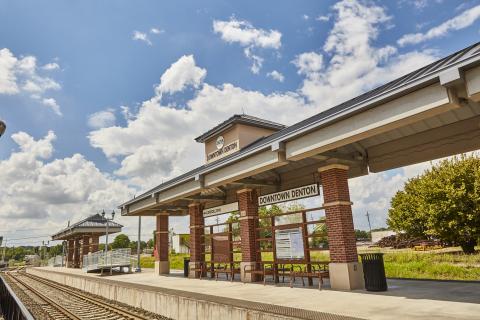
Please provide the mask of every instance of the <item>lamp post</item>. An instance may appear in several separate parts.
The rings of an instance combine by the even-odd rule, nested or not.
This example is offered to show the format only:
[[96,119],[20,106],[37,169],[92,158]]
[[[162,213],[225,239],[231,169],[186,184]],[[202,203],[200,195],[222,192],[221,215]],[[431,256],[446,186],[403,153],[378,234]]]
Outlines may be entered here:
[[106,222],[106,239],[105,250],[105,254],[107,254],[108,250],[108,238],[109,230],[108,232],[109,226],[109,221],[113,221],[114,220],[115,212],[113,209],[112,213],[112,217],[110,219],[106,217],[105,216],[105,212],[103,209],[102,213],[102,217],[105,218]]

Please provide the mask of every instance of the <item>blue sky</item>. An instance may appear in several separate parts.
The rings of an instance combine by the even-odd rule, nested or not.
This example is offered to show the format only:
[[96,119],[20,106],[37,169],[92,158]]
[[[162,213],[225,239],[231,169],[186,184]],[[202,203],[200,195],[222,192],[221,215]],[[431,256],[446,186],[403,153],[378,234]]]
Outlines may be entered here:
[[[74,220],[103,207],[111,208],[142,190],[199,165],[202,161],[201,148],[192,142],[194,137],[234,113],[244,112],[288,124],[296,122],[432,61],[476,42],[480,37],[480,1],[353,1],[336,3],[332,1],[86,1],[76,2],[54,1],[0,1],[0,72],[0,116],[7,124],[8,130],[0,142],[0,176],[3,181],[15,181],[0,196],[0,229],[14,221],[22,228],[43,225],[45,232],[54,231],[68,219]],[[415,169],[400,169],[352,182],[356,190],[352,196],[357,201],[356,226],[364,228],[363,212],[370,206],[376,225],[384,224],[389,197],[400,187],[407,177],[426,165],[420,165]],[[391,184],[390,191],[367,189],[372,180]],[[180,220],[173,223],[181,229],[186,223]]]

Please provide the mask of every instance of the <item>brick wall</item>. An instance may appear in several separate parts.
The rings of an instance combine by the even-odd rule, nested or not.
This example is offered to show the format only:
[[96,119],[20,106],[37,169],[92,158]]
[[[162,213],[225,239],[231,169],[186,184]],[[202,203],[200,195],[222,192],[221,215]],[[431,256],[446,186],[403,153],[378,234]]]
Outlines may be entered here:
[[190,262],[203,262],[205,258],[203,252],[204,254],[204,246],[203,242],[204,228],[203,205],[199,203],[194,203],[189,205],[190,225]]
[[330,258],[332,262],[342,263],[349,262],[357,262],[358,259],[350,199],[348,184],[348,167],[337,166],[333,166],[320,169],[321,181],[323,189],[323,194],[325,206],[326,217],[330,254]]
[[156,215],[156,245],[158,261],[168,261],[169,256],[168,243],[168,215],[164,214]]
[[240,218],[240,233],[241,239],[242,261],[245,262],[256,262],[260,261],[259,242],[256,241],[258,233],[256,229],[258,225],[258,198],[256,190],[252,189],[242,189],[237,192],[237,198],[239,202]]

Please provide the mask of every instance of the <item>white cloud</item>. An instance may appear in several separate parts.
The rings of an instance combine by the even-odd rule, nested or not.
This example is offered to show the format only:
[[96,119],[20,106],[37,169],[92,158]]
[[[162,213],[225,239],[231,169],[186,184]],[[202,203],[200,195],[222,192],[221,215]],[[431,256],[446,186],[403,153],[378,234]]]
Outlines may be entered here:
[[[283,94],[277,93],[266,95],[256,91],[249,91],[227,84],[216,87],[205,83],[200,87],[206,71],[196,66],[193,56],[183,56],[163,73],[161,82],[153,98],[143,102],[137,114],[132,116],[125,127],[114,126],[90,132],[89,139],[92,146],[101,149],[108,158],[121,158],[121,164],[116,174],[130,178],[133,183],[146,187],[155,185],[164,180],[175,176],[203,163],[203,149],[201,144],[196,143],[193,139],[202,132],[225,120],[233,114],[241,112],[242,108],[247,108],[247,113],[289,124],[314,113],[315,109],[304,104],[304,99],[295,93],[289,92]],[[187,102],[187,108],[181,109],[175,106],[163,105],[158,97],[158,92],[176,92],[185,88],[186,84],[198,86],[195,96]],[[187,64],[189,72],[183,72]],[[177,67],[181,76],[177,75]]]
[[150,33],[155,34],[161,34],[165,32],[165,30],[153,27],[153,28],[150,29]]
[[42,101],[43,104],[48,107],[52,109],[57,115],[62,116],[62,114],[60,110],[60,106],[59,106],[54,98],[43,98]]
[[147,34],[136,30],[133,32],[132,39],[133,40],[141,41],[143,42],[150,46],[152,45],[152,43],[149,38]]
[[425,33],[421,33],[407,34],[401,37],[397,42],[400,46],[404,46],[408,44],[415,44],[436,38],[446,36],[450,32],[463,29],[468,27],[473,24],[476,20],[480,18],[480,4],[474,7],[464,11],[458,15],[451,19],[446,21],[439,25],[430,29]]
[[[382,47],[376,47],[372,44],[377,37],[381,27],[386,27],[390,20],[384,8],[371,3],[366,3],[358,1],[341,1],[333,6],[334,25],[327,38],[323,48],[327,55],[314,52],[301,53],[293,62],[297,65],[299,74],[307,75],[299,91],[321,110],[327,109],[339,103],[354,97],[359,94],[433,61],[436,57],[432,51],[414,52],[398,55],[395,47],[389,45]],[[324,59],[329,56],[329,60]]]
[[59,64],[58,64],[54,62],[55,63],[51,63],[45,64],[46,65],[42,66],[42,69],[47,70],[56,70],[60,68]]
[[282,34],[277,30],[268,30],[254,28],[250,22],[243,20],[238,20],[234,17],[231,17],[229,21],[213,20],[213,27],[214,33],[218,33],[225,42],[232,43],[237,43],[243,47],[245,56],[252,61],[251,71],[255,74],[258,74],[262,66],[263,60],[259,55],[254,53],[254,50],[259,49],[279,49],[281,46],[281,40]]
[[329,15],[321,15],[316,18],[317,22],[318,21],[326,22],[330,20],[331,16],[330,13]]
[[28,94],[30,97],[51,108],[56,114],[61,115],[60,108],[57,102],[52,98],[45,98],[44,96],[48,91],[61,90],[61,85],[50,77],[41,75],[40,71],[44,70],[45,66],[40,69],[37,65],[37,60],[35,56],[16,57],[8,48],[0,49],[0,94],[10,95],[23,94]]
[[312,77],[318,73],[322,69],[323,65],[323,56],[314,52],[307,52],[299,55],[291,62],[298,68],[298,74],[305,75],[309,77]]
[[115,180],[98,170],[93,162],[86,160],[82,155],[78,154],[62,159],[56,159],[49,161],[54,151],[53,142],[57,138],[51,130],[44,138],[36,140],[25,132],[19,132],[12,135],[12,139],[18,146],[19,150],[13,151],[9,158],[0,161],[0,179],[2,183],[2,191],[0,195],[0,225],[13,225],[17,229],[19,225],[41,227],[48,224],[50,229],[42,230],[43,234],[54,231],[59,228],[69,219],[78,220],[96,212],[102,208],[109,209],[116,207],[121,201],[132,196],[134,191],[125,186],[121,181]]
[[187,86],[191,86],[197,89],[202,84],[206,74],[206,70],[196,66],[193,55],[183,56],[170,66],[161,76],[160,83],[155,89],[158,95],[165,93],[173,93],[184,90]]
[[228,21],[213,20],[213,28],[215,33],[219,33],[224,41],[231,43],[238,43],[243,46],[247,47],[248,46],[278,49],[281,47],[281,38],[282,34],[277,30],[268,30],[254,28],[250,22],[243,20],[238,20],[233,17]]
[[306,14],[303,14],[302,17],[304,20],[309,20],[310,17]]
[[15,94],[19,92],[19,89],[17,85],[16,68],[18,60],[13,55],[8,49],[5,48],[0,50],[0,94]]
[[284,75],[276,70],[274,70],[266,74],[268,75],[266,76],[270,77],[275,80],[280,82],[284,82],[285,77],[284,76]]
[[108,127],[115,125],[116,119],[115,112],[114,114],[114,109],[110,108],[108,108],[108,109],[100,111],[99,111],[88,116],[88,119],[87,124],[92,128],[97,129],[101,128]]

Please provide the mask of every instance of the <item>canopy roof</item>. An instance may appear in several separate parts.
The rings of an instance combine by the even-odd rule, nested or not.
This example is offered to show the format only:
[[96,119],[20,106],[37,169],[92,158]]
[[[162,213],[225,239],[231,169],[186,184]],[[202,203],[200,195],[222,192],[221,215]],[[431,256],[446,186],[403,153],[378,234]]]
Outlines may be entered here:
[[95,214],[90,216],[85,219],[75,223],[53,235],[52,236],[52,240],[64,240],[78,236],[83,235],[95,234],[98,235],[104,235],[106,232],[106,227],[108,222],[109,234],[117,233],[121,231],[122,225],[113,221],[110,221],[103,217],[99,214]]
[[[373,172],[378,172],[454,154],[478,149],[480,145],[478,122],[480,115],[480,42],[459,51],[379,87],[256,141],[237,152],[216,161],[205,164],[177,177],[163,183],[120,205],[123,215],[154,215],[163,210],[168,211],[183,208],[183,215],[190,201],[198,201],[214,201],[226,203],[234,201],[235,188],[246,186],[262,186],[261,193],[273,192],[275,188],[286,189],[316,182],[318,168],[332,162],[343,162],[350,167],[349,174],[351,178]],[[199,142],[232,123],[235,116],[197,138]]]

